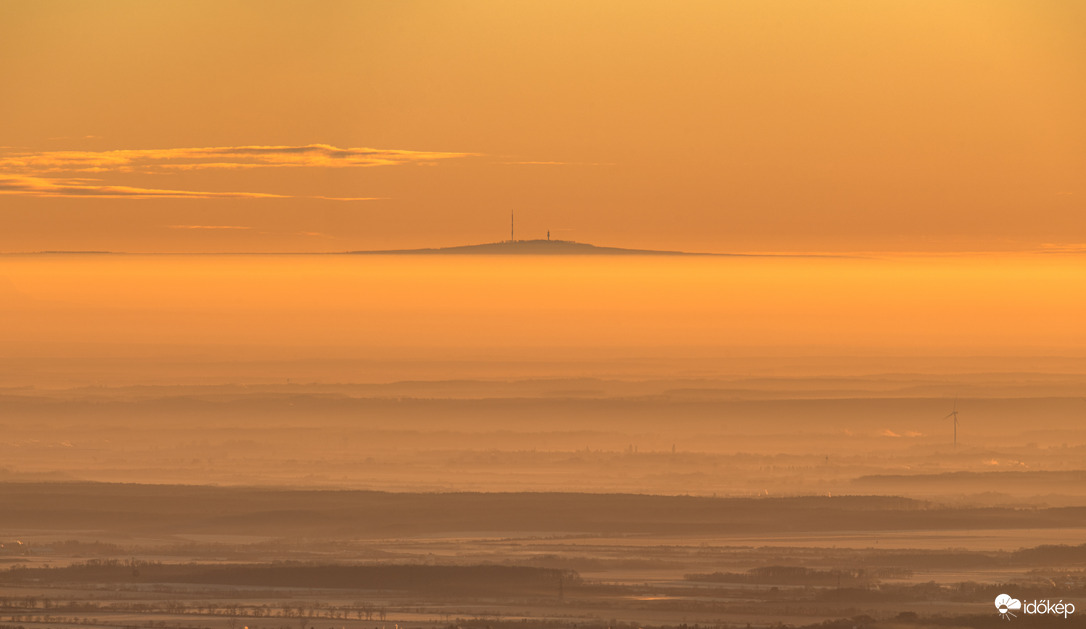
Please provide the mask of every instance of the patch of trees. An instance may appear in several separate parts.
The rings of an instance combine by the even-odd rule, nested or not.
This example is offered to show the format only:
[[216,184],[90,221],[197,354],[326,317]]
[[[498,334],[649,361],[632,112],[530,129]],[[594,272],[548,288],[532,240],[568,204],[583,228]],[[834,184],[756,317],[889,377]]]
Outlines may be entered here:
[[884,578],[906,578],[912,575],[911,570],[890,567],[866,569],[838,569],[822,570],[791,566],[769,566],[753,568],[743,573],[723,572],[692,574],[685,575],[685,580],[708,582],[773,585],[836,586],[861,584],[865,585]]

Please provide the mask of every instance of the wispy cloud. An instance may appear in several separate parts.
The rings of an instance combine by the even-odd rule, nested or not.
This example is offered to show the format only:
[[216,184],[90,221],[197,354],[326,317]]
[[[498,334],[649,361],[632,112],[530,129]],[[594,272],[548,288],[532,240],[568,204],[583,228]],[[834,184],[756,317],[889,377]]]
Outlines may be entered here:
[[81,178],[46,178],[33,176],[0,174],[0,195],[17,195],[43,197],[121,198],[141,199],[160,198],[189,199],[236,198],[288,198],[283,195],[249,192],[218,192],[146,188],[130,186],[106,185],[97,180]]
[[383,166],[407,164],[427,164],[446,159],[469,157],[477,154],[465,153],[359,148],[341,148],[324,144],[312,144],[300,146],[245,146],[156,149],[131,149],[100,151],[59,151],[15,152],[0,156],[0,169],[39,174],[66,172],[79,173],[117,172],[122,173],[155,173],[194,170],[274,168],[342,168]]
[[506,165],[548,166],[610,166],[616,164],[608,162],[575,162],[553,161],[506,161],[500,163]]
[[1040,251],[1043,253],[1086,253],[1086,243],[1042,243]]
[[[323,143],[298,146],[247,146],[91,151],[68,150],[60,151],[33,151],[9,148],[0,153],[0,194],[45,197],[83,197],[144,199],[155,198],[209,199],[214,198],[293,198],[289,195],[252,192],[217,192],[153,188],[124,185],[107,185],[98,180],[72,177],[84,174],[145,175],[193,171],[271,168],[352,168],[413,164],[432,165],[441,160],[474,156],[474,153],[441,152],[364,148],[341,148]],[[349,197],[307,196],[311,198],[338,201],[371,201],[382,197]]]
[[570,165],[566,162],[556,161],[509,161],[507,162],[502,162],[503,164],[510,165]]
[[250,230],[253,228],[248,226],[224,225],[170,225],[166,227],[170,229],[195,230]]
[[81,136],[57,136],[45,138],[50,141],[71,140],[85,140],[102,139],[102,136],[96,135],[85,135]]
[[334,201],[364,201],[385,200],[389,197],[339,197],[317,196],[308,197],[310,198]]

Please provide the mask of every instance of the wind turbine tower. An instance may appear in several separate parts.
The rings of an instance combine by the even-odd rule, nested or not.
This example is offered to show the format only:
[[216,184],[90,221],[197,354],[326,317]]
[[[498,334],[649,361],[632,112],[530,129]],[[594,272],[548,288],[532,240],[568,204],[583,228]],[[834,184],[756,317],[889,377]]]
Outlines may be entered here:
[[515,228],[514,215],[514,211],[511,210],[511,237],[510,242],[515,242]]
[[953,409],[950,413],[943,418],[944,419],[953,418],[953,444],[956,449],[957,436],[958,418],[958,412],[956,409],[956,405],[957,399],[955,398]]

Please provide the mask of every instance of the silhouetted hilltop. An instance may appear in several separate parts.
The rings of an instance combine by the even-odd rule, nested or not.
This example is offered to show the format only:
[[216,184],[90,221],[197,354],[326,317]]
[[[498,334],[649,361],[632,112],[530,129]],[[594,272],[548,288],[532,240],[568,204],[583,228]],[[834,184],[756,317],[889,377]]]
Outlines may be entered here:
[[281,563],[272,565],[250,564],[217,565],[183,564],[165,564],[143,561],[93,560],[65,566],[18,569],[0,572],[0,583],[178,583],[257,586],[287,588],[303,587],[396,590],[435,594],[495,593],[553,595],[559,587],[579,584],[581,580],[576,571],[523,566],[493,565],[356,565]]
[[715,254],[606,247],[572,241],[536,239],[534,240],[516,240],[482,244],[435,248],[388,250],[354,251],[346,252],[352,254],[389,254],[394,255],[459,254],[482,255],[673,255],[723,255]]
[[876,531],[1067,528],[1080,526],[1086,516],[1086,506],[1026,509],[946,506],[891,496],[818,496],[773,498],[745,497],[721,498],[635,494],[605,494],[538,492],[390,493],[372,491],[121,484],[74,482],[48,483],[0,482],[0,530],[95,530],[117,535],[201,534],[315,538],[424,535],[487,531],[507,533],[548,531],[599,534],[718,534],[857,530]]

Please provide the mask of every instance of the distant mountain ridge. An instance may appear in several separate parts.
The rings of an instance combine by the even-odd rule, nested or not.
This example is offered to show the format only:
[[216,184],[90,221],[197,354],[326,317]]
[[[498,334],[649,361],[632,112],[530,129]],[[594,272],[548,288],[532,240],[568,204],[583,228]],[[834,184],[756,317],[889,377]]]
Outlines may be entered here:
[[438,254],[443,255],[465,254],[470,255],[640,255],[701,256],[734,255],[730,254],[694,253],[689,252],[606,247],[572,241],[560,240],[536,239],[532,240],[514,240],[480,244],[433,248],[386,250],[352,251],[345,252],[351,254],[416,255]]
[[810,253],[717,253],[611,247],[564,240],[533,239],[529,240],[512,240],[470,245],[408,249],[326,251],[261,251],[147,252],[56,250],[49,250],[25,252],[0,252],[0,255],[192,255],[343,255],[623,255],[656,256],[686,256],[747,258],[786,257],[791,258],[856,257],[851,255]]

